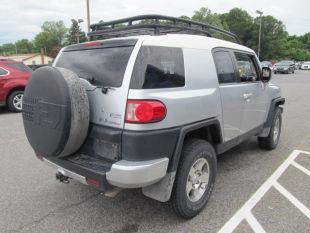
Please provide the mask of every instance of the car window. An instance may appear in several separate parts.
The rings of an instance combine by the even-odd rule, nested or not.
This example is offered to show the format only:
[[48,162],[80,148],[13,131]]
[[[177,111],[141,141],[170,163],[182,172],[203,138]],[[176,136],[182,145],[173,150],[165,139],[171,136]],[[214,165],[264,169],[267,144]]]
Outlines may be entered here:
[[5,69],[0,68],[0,76],[3,76],[8,74],[8,71],[4,70]]
[[220,83],[232,83],[236,81],[235,72],[232,60],[230,55],[228,51],[218,51],[214,53],[214,59],[216,66],[218,77],[219,84]]
[[25,65],[26,64],[20,63],[12,63],[14,64],[9,64],[7,65],[14,69],[24,72],[32,72],[32,69]]
[[131,88],[136,89],[145,89],[166,88],[183,87],[185,84],[185,76],[184,65],[183,52],[181,48],[160,47],[156,46],[143,46],[140,50],[134,66],[133,74],[132,75]]
[[253,59],[254,59],[251,55],[238,53],[235,53],[236,58],[237,62],[237,69],[240,79],[241,82],[250,82],[257,81],[259,80],[257,70],[256,72],[255,65]]
[[133,46],[128,46],[124,47],[113,47],[96,49],[64,51],[59,58],[55,66],[69,69],[73,71],[81,78],[92,80],[93,84],[98,85],[109,87],[120,87],[122,84],[125,72],[129,58],[133,49]]

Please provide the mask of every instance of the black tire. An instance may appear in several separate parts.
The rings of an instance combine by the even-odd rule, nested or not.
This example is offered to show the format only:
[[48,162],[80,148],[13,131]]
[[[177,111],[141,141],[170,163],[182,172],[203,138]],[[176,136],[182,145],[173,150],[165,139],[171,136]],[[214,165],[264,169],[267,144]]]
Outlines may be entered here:
[[[173,207],[176,214],[182,218],[189,219],[197,215],[204,208],[208,201],[213,189],[215,181],[217,170],[217,163],[216,154],[212,145],[205,140],[197,139],[192,139],[184,143],[182,154],[178,168],[175,182],[172,194],[171,201]],[[204,161],[207,161],[209,174],[209,178],[205,190],[200,198],[196,201],[191,201],[187,193],[186,189],[186,185],[189,177],[189,173],[192,167],[200,158]],[[198,190],[200,190],[202,184],[200,184]]]
[[24,92],[25,91],[19,90],[15,91],[13,91],[9,96],[7,101],[7,105],[10,111],[13,112],[21,112],[22,108],[21,110],[22,105],[21,104],[19,108],[18,105],[16,102],[16,98],[19,98],[17,97],[22,96],[23,98]]
[[[280,108],[278,107],[277,107],[275,112],[274,117],[272,121],[272,125],[270,129],[269,135],[266,137],[258,137],[258,144],[260,148],[267,150],[272,150],[276,148],[278,144],[281,133],[282,119],[282,112]],[[279,127],[277,136],[276,137],[278,138],[275,138],[275,134],[274,133],[275,129],[275,125],[278,118],[279,120]]]

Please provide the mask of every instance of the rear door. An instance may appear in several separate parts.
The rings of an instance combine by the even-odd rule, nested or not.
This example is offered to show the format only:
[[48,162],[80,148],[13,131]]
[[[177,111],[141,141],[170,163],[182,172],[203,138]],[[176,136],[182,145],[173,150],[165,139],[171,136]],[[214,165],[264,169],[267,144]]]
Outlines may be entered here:
[[56,60],[54,65],[72,70],[81,78],[87,91],[90,104],[90,121],[95,124],[105,126],[122,129],[124,125],[124,117],[131,73],[136,55],[138,51],[139,47],[136,39],[130,39],[126,40],[114,39],[116,40],[98,41],[70,46],[64,49]]
[[264,121],[266,114],[268,103],[268,95],[266,92],[266,86],[261,80],[261,76],[260,67],[256,58],[255,55],[243,52],[234,52],[236,63],[239,81],[242,87],[242,97],[244,104],[244,109],[241,126],[242,132],[246,133],[255,128],[262,125]]
[[217,70],[222,107],[222,118],[224,129],[224,140],[227,141],[233,139],[237,137],[242,133],[241,128],[241,124],[243,113],[244,101],[242,97],[242,93],[240,90],[241,84],[237,82],[237,76],[234,62],[233,61],[233,56],[231,51],[226,49],[217,49],[213,51],[214,59]]

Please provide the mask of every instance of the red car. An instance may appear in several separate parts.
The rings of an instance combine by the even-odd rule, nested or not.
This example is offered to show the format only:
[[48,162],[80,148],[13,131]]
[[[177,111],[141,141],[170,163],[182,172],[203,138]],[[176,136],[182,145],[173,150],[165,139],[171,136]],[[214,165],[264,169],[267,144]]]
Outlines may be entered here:
[[22,109],[22,102],[24,90],[29,78],[32,74],[32,70],[21,62],[17,62],[12,60],[0,59],[0,106],[8,106],[9,109],[14,112],[20,112]]

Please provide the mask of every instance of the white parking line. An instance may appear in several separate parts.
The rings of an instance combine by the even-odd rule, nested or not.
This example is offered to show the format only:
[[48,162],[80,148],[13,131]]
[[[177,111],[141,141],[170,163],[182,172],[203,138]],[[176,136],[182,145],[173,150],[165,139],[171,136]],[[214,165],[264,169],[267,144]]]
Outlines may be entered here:
[[255,232],[256,233],[266,233],[262,226],[261,225],[253,215],[251,212],[244,218],[246,219],[248,223],[252,228]]
[[306,174],[310,176],[310,171],[294,161],[299,154],[301,153],[305,154],[310,155],[310,153],[308,152],[298,150],[294,150],[289,156],[279,167],[262,185],[243,206],[238,210],[224,226],[220,229],[218,233],[228,233],[233,232],[243,219],[247,220],[252,229],[256,232],[265,232],[263,228],[253,215],[251,211],[255,206],[267,192],[271,187],[274,187],[291,202],[303,213],[310,219],[310,210],[304,205],[299,201],[290,193],[283,187],[277,182],[278,179],[290,165],[292,165],[302,171]]
[[310,219],[310,210],[303,204],[297,199],[287,190],[281,185],[277,182],[275,182],[274,185],[275,188],[282,194],[294,205],[305,215]]
[[309,176],[310,176],[310,171],[299,164],[294,161],[293,161],[291,165],[292,165],[303,172]]

